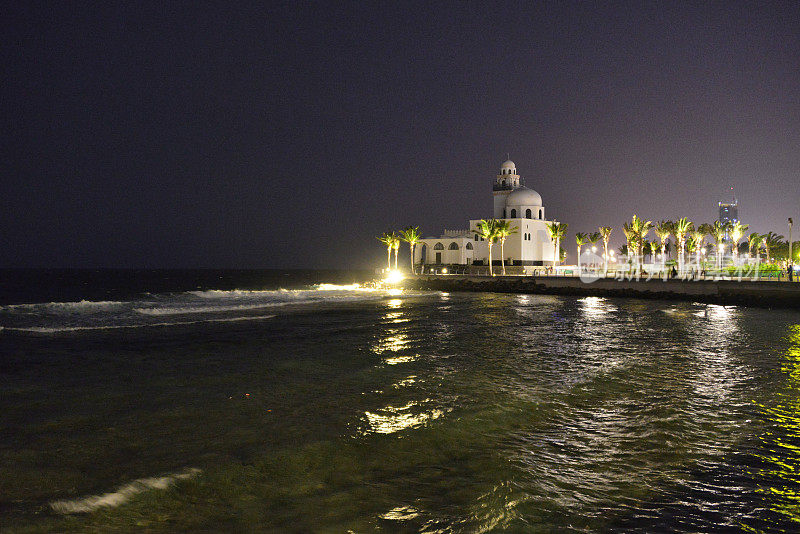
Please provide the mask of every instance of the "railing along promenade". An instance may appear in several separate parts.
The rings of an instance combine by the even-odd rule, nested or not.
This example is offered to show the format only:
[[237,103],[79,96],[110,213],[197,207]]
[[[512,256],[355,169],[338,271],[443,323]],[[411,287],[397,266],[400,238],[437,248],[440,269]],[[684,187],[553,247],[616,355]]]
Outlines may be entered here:
[[[639,281],[658,280],[710,281],[786,282],[799,283],[799,273],[795,272],[791,280],[787,271],[767,271],[763,272],[744,268],[733,271],[712,269],[704,270],[688,270],[682,273],[666,270],[652,271],[632,269],[598,269],[589,267],[580,269],[555,269],[544,267],[533,267],[507,266],[504,276],[500,265],[493,266],[494,276],[519,277],[567,277],[593,279],[613,279],[622,281],[641,280]],[[488,266],[440,265],[427,265],[423,267],[417,266],[417,272],[424,275],[449,276],[491,276]]]

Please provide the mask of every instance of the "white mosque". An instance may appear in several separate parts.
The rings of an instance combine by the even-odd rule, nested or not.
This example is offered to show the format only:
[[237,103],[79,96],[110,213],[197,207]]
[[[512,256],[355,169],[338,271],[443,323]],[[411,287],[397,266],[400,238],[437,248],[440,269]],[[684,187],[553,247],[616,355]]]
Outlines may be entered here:
[[[504,246],[504,258],[507,266],[521,266],[520,271],[526,271],[535,266],[552,265],[554,254],[554,248],[547,229],[544,209],[541,196],[537,192],[522,185],[514,162],[509,160],[503,163],[493,183],[494,209],[493,218],[508,220],[517,232],[507,237]],[[464,230],[446,230],[439,238],[423,238],[416,247],[414,264],[449,266],[488,265],[488,244],[474,233],[480,219],[469,220],[469,228]],[[493,264],[500,265],[500,247],[497,243],[492,250]]]

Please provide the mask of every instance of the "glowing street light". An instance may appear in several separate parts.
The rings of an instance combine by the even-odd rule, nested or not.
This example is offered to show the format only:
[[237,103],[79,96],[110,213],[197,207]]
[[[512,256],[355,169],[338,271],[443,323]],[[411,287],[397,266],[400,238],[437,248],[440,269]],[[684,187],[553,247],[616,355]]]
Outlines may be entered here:
[[383,281],[387,284],[395,284],[400,282],[404,279],[404,275],[398,270],[391,270]]

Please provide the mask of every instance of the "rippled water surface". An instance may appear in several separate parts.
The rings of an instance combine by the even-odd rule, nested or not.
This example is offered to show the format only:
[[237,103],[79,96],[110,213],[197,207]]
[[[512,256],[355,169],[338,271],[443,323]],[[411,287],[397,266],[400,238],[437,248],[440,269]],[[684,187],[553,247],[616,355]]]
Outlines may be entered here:
[[306,293],[234,292],[158,295],[134,301],[0,308],[0,426],[0,526],[12,530],[124,530],[476,532],[481,531],[758,531],[795,532],[800,530],[800,319],[798,312],[657,301],[502,294],[387,293],[319,286]]

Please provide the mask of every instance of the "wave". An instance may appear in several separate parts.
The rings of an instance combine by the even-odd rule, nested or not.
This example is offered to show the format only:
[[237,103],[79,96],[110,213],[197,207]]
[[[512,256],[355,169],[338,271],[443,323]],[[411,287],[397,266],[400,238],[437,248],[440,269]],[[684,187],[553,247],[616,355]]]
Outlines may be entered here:
[[189,291],[188,294],[201,298],[208,299],[217,299],[224,298],[228,299],[233,298],[246,298],[259,297],[287,293],[291,292],[287,290],[203,290],[201,291]]
[[54,334],[68,332],[93,331],[142,328],[153,327],[165,327],[206,323],[247,321],[271,319],[276,315],[260,315],[258,316],[246,316],[227,318],[221,318],[187,321],[166,322],[122,325],[78,326],[42,327],[4,327],[3,331],[24,332],[38,334]]
[[116,310],[125,305],[125,302],[113,301],[92,301],[83,300],[75,302],[58,302],[19,304],[0,306],[0,312],[7,311],[21,313],[36,313],[40,312],[53,313],[93,313]]
[[148,308],[134,308],[135,312],[145,315],[156,316],[162,316],[192,314],[205,313],[218,313],[236,311],[256,310],[265,308],[290,304],[289,302],[276,302],[272,303],[267,303],[247,305],[217,306],[200,306],[178,307]]
[[361,285],[357,283],[345,285],[341,285],[325,283],[323,283],[313,286],[317,291],[354,291],[373,292],[378,291],[378,289]]
[[122,505],[135,495],[151,489],[167,489],[177,481],[192,478],[201,473],[200,469],[190,468],[183,471],[165,476],[139,479],[120,487],[114,492],[72,500],[60,500],[51,502],[50,507],[58,513],[67,514],[91,512],[102,507],[114,507]]

